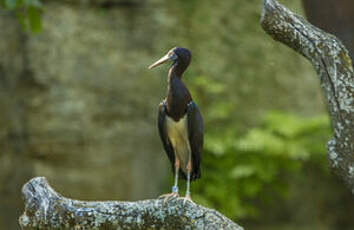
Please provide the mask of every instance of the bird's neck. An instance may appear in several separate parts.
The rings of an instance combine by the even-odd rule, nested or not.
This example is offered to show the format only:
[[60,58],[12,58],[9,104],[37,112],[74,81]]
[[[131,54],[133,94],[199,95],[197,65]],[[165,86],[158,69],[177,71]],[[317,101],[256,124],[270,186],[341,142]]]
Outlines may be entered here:
[[188,66],[189,65],[182,61],[175,61],[172,65],[169,71],[169,75],[168,73],[169,78],[172,77],[177,77],[181,79],[183,74],[184,73]]
[[172,91],[179,91],[181,92],[185,90],[181,88],[185,88],[186,89],[185,85],[183,84],[181,79],[182,79],[183,72],[185,71],[186,67],[184,66],[180,63],[176,61],[176,62],[173,63],[169,71],[168,76],[168,95],[171,95]]
[[182,71],[177,63],[174,63],[169,71],[168,78],[168,86],[166,99],[167,111],[170,116],[174,118],[173,119],[177,121],[182,117],[184,116],[187,106],[187,105],[191,100],[191,96],[188,90],[181,80],[182,75],[185,69],[184,67],[183,71]]

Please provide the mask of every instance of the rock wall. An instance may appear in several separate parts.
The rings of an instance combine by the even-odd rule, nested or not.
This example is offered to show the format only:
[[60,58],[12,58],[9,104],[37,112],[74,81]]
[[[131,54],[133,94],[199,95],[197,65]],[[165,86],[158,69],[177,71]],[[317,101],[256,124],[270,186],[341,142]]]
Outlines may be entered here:
[[44,26],[41,35],[30,35],[24,33],[13,15],[2,12],[0,21],[1,35],[0,48],[1,114],[0,191],[0,225],[0,229],[16,229],[16,220],[23,208],[20,196],[20,190],[23,183],[35,175],[45,175],[60,192],[71,197],[83,199],[138,199],[154,197],[161,193],[161,187],[167,167],[162,167],[166,160],[162,154],[155,125],[157,106],[165,91],[163,81],[153,73],[141,74],[147,72],[146,68],[153,60],[152,45],[155,35],[150,31],[154,29],[154,22],[150,28],[139,25],[154,19],[145,9],[127,7],[108,9],[95,8],[85,4],[76,5],[54,2],[45,5]]

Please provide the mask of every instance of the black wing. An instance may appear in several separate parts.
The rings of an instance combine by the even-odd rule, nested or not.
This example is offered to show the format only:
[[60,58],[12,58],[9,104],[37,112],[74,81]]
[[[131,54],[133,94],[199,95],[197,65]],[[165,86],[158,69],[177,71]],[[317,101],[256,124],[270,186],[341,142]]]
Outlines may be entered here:
[[200,167],[201,161],[201,157],[203,146],[203,123],[201,115],[198,108],[195,103],[192,101],[188,104],[187,110],[188,126],[188,132],[190,145],[192,153],[192,163],[193,167],[192,171],[191,180],[193,180],[197,179],[201,177]]
[[162,102],[161,104],[160,102],[158,113],[158,125],[159,133],[161,140],[162,140],[165,151],[171,163],[172,167],[173,173],[175,173],[174,167],[175,163],[175,157],[173,148],[171,143],[169,139],[167,134],[166,119],[166,107],[164,102]]

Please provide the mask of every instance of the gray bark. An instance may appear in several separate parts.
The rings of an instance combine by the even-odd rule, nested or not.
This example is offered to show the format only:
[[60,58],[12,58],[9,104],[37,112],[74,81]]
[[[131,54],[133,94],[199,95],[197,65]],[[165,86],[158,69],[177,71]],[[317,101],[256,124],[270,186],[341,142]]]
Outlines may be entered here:
[[261,24],[263,28],[272,38],[285,44],[304,56],[312,63],[316,70],[326,99],[334,133],[333,137],[327,142],[327,147],[329,163],[332,169],[344,180],[354,194],[354,77],[352,64],[348,52],[341,42],[334,36],[323,31],[307,22],[306,20],[290,11],[275,0],[264,0],[261,16]]
[[23,230],[34,229],[163,229],[167,230],[190,229],[219,229],[242,230],[242,228],[221,214],[214,210],[203,207],[190,202],[183,203],[183,200],[179,200],[175,198],[164,203],[164,200],[156,199],[133,202],[129,202],[107,201],[103,202],[93,201],[81,201],[69,199],[62,196],[55,192],[49,185],[46,179],[42,177],[38,177],[31,180],[23,186],[22,192],[25,203],[25,210],[23,214],[19,219],[20,226]]

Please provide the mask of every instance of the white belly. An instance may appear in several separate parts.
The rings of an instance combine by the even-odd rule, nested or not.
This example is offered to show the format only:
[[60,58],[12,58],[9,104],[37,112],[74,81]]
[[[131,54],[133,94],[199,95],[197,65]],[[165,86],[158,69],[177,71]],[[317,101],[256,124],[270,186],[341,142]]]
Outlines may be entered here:
[[186,172],[187,163],[191,158],[191,149],[189,143],[188,131],[187,126],[188,125],[187,120],[187,116],[185,116],[177,122],[167,116],[166,117],[167,133],[173,147],[175,151],[175,153],[180,161],[181,165],[181,169],[185,172]]

